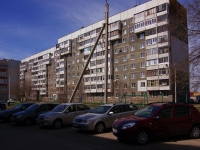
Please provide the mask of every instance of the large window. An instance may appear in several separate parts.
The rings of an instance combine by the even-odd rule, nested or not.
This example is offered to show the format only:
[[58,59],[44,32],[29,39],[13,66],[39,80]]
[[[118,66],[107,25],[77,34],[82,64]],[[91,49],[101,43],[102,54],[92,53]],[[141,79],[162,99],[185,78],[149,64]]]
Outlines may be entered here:
[[156,11],[157,13],[163,11],[165,11],[167,8],[167,4],[165,3],[163,4],[162,4],[158,6],[156,6]]
[[147,60],[147,62],[146,66],[158,65],[156,64],[158,64],[158,60],[157,59],[153,59],[151,60]]
[[159,63],[164,63],[169,62],[168,57],[161,57],[163,58],[159,58]]
[[162,35],[164,36],[159,36],[158,39],[158,43],[168,42],[166,41],[168,41],[167,36],[168,35]]
[[158,80],[148,80],[147,82],[147,86],[150,87],[158,86]]
[[153,49],[149,49],[145,50],[147,51],[147,56],[151,55],[158,54],[158,49],[156,48],[151,48]]

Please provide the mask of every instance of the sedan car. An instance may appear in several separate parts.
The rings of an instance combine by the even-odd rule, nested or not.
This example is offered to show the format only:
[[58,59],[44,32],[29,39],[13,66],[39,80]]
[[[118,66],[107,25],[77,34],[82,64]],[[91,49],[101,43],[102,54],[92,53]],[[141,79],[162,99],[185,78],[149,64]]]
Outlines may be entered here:
[[2,120],[6,122],[10,121],[12,114],[19,112],[24,110],[33,104],[35,103],[26,102],[25,103],[21,103],[17,105],[11,109],[0,111],[0,120]]
[[102,133],[107,128],[111,128],[113,124],[113,123],[116,119],[134,114],[137,110],[138,112],[138,108],[136,105],[132,104],[127,104],[119,103],[117,104],[105,104],[98,107],[92,110],[92,112],[88,113],[75,117],[72,123],[74,128],[76,128],[82,130],[91,130],[96,132],[97,133]]
[[32,105],[23,111],[16,113],[11,116],[11,121],[16,122],[14,123],[20,124],[31,125],[36,122],[36,117],[37,119],[38,115],[44,112],[50,111],[59,104],[49,103],[36,103]]
[[135,113],[134,115],[128,117],[124,117],[116,120],[113,125],[113,133],[117,138],[118,136],[118,140],[133,140],[138,144],[145,144],[149,141],[150,137],[153,138],[163,137],[170,136],[187,134],[192,138],[199,138],[200,136],[200,113],[193,105],[187,104],[165,103],[153,103]]
[[90,108],[84,104],[78,103],[62,103],[53,109],[52,111],[40,114],[37,119],[37,124],[41,124],[43,126],[52,126],[57,129],[62,127],[62,126],[67,124],[71,124],[74,118],[79,115],[86,113],[90,111]]

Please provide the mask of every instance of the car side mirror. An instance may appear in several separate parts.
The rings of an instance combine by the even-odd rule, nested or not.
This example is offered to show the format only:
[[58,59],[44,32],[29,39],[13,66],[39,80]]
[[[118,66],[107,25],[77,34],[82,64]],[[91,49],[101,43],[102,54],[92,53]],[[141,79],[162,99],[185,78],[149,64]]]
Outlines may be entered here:
[[156,116],[155,115],[154,119],[158,120],[162,118],[160,116]]
[[110,115],[115,114],[112,112],[107,113]]

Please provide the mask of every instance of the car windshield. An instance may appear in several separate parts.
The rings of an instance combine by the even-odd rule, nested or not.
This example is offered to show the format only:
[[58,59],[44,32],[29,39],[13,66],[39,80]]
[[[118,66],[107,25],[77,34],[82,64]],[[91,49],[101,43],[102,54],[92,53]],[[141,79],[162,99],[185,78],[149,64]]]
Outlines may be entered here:
[[19,104],[14,107],[13,108],[13,109],[17,109],[22,107],[23,105],[24,104]]
[[63,112],[68,106],[69,105],[65,105],[61,104],[57,106],[51,111],[54,112]]
[[92,110],[91,109],[91,113],[104,114],[112,107],[110,106],[100,106],[96,108]]
[[159,109],[161,107],[157,106],[148,106],[138,111],[133,115],[146,118],[149,118],[153,116]]
[[24,110],[29,111],[35,111],[38,107],[40,105],[36,104],[34,104],[32,105],[26,109]]

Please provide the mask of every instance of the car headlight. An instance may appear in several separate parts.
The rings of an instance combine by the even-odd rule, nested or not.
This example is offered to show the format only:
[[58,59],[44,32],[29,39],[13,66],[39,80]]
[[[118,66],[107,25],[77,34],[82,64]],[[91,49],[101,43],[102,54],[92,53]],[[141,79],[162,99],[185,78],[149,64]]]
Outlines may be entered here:
[[45,116],[44,119],[46,120],[51,119],[49,117]]
[[90,120],[85,119],[81,121],[84,123],[90,123]]
[[17,119],[21,118],[21,115],[19,115],[15,118],[19,118]]
[[122,129],[127,129],[132,127],[137,123],[126,123],[128,124],[124,124],[121,128]]

